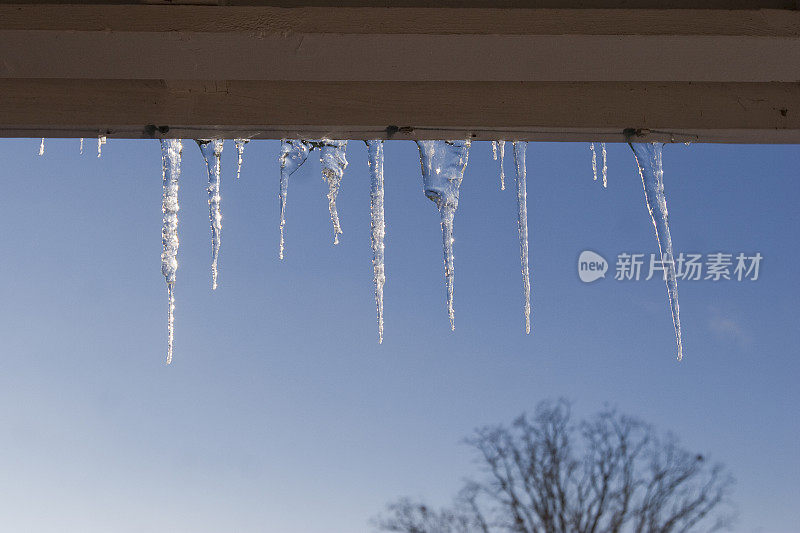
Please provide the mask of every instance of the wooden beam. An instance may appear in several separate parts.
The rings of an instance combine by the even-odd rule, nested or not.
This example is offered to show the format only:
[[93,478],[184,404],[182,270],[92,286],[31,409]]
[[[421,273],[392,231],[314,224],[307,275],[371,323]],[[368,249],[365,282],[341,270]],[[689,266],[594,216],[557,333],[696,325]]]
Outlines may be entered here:
[[75,5],[203,5],[226,6],[263,6],[293,8],[304,7],[360,7],[383,8],[405,7],[444,8],[552,9],[717,9],[722,10],[797,9],[797,0],[11,0],[13,4],[58,5],[70,4]]
[[604,141],[659,140],[678,142],[800,142],[800,84],[791,83],[581,82],[383,82],[205,81],[36,79],[32,80],[0,80],[3,111],[0,120],[0,134],[7,136],[87,137],[103,134],[113,137],[145,138],[150,137],[206,138],[211,137],[392,139],[453,138],[565,141],[600,140]]
[[[0,135],[86,136],[99,133],[135,137],[161,135],[158,125],[171,136],[345,137],[520,139],[541,140],[624,140],[630,131],[651,132],[636,138],[725,142],[800,142],[800,13],[772,0],[739,1],[740,10],[714,9],[720,2],[697,2],[709,9],[622,9],[622,0],[597,0],[606,9],[569,9],[457,7],[308,7],[309,2],[283,2],[295,7],[247,6],[1,4],[0,14]],[[654,0],[637,4],[677,5]],[[392,5],[417,5],[412,2],[388,2]],[[362,1],[356,5],[386,5]],[[477,0],[464,5],[484,5]]]
[[313,8],[153,6],[0,6],[0,78],[160,79],[358,81],[731,81],[735,82],[800,81],[800,11],[629,10],[427,9]]

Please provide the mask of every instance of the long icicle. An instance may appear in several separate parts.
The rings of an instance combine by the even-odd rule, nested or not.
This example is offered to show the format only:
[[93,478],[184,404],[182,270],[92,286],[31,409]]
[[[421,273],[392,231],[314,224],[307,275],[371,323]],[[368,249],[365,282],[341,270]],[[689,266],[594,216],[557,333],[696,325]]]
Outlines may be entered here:
[[302,140],[293,140],[283,139],[281,143],[281,149],[279,158],[280,164],[280,187],[279,191],[280,211],[280,232],[279,257],[282,261],[284,257],[284,228],[286,221],[285,217],[289,177],[307,160],[309,153],[314,147],[308,141]]
[[598,177],[597,158],[596,147],[593,141],[590,145],[590,150],[592,154],[592,159],[593,181],[597,181]]
[[505,190],[504,160],[505,144],[506,141],[502,140],[496,140],[491,142],[493,156],[493,160],[498,161],[498,150],[499,152],[499,158],[500,176],[501,190]]
[[519,237],[521,266],[523,279],[525,324],[526,334],[530,334],[531,326],[531,312],[530,297],[531,291],[529,265],[529,247],[528,238],[527,205],[526,164],[526,155],[527,141],[515,141],[513,145],[516,170],[518,215],[518,233]]
[[237,168],[236,179],[238,180],[240,177],[241,170],[243,159],[243,154],[245,145],[251,140],[249,139],[239,138],[234,140],[234,143],[237,150]]
[[104,135],[99,135],[97,139],[97,157],[100,158],[102,154],[102,147],[107,141],[107,137]]
[[469,149],[472,142],[467,141],[417,141],[420,154],[424,193],[432,201],[436,204],[440,213],[443,242],[444,268],[447,294],[447,308],[452,330],[455,330],[453,301],[454,293],[454,257],[453,246],[454,242],[453,231],[454,217],[458,204],[459,190],[468,161]]
[[39,156],[43,156],[44,154],[44,148],[45,138],[41,138],[41,141],[38,153]]
[[221,183],[221,157],[224,141],[218,138],[217,140],[196,140],[205,161],[208,175],[208,184],[207,188],[210,220],[212,237],[212,290],[217,288],[218,269],[217,268],[218,258],[221,241],[222,222],[220,189]]
[[375,289],[375,297],[377,312],[379,343],[382,343],[384,327],[383,312],[383,289],[385,282],[384,246],[385,228],[384,199],[384,140],[370,140],[366,142],[368,151],[368,161],[370,173],[371,240],[373,255],[373,274]]
[[162,243],[163,249],[161,257],[162,265],[162,273],[166,280],[168,291],[168,346],[166,363],[171,364],[173,355],[174,333],[174,287],[178,265],[177,258],[177,253],[179,245],[178,232],[178,214],[179,208],[178,197],[182,144],[180,139],[161,139],[163,192],[162,199]]
[[343,176],[344,171],[348,164],[345,156],[346,152],[347,140],[333,140],[323,139],[320,144],[320,160],[322,167],[322,174],[323,180],[327,182],[329,189],[327,196],[329,203],[329,210],[333,227],[334,239],[334,244],[339,244],[339,236],[342,232],[336,205],[336,201]]
[[447,296],[447,308],[452,331],[455,329],[454,318],[454,253],[453,249],[454,243],[454,216],[457,208],[448,204],[442,206],[440,210],[443,241],[444,262]]
[[666,273],[666,285],[676,338],[678,362],[682,359],[683,354],[681,326],[680,321],[677,282],[672,243],[668,219],[668,213],[664,189],[662,155],[663,143],[629,143],[635,156],[642,181],[647,205],[654,226],[659,249]]
[[84,138],[80,138],[80,141],[79,152],[82,156],[83,152],[84,142]]

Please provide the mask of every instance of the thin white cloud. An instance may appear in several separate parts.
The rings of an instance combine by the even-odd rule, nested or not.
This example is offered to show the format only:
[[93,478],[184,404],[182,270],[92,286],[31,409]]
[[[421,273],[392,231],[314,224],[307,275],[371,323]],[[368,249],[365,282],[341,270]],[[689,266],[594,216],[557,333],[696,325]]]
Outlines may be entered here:
[[718,309],[713,309],[708,324],[709,329],[715,337],[725,340],[732,340],[741,346],[749,346],[753,341],[752,336],[744,325],[732,317],[723,315]]

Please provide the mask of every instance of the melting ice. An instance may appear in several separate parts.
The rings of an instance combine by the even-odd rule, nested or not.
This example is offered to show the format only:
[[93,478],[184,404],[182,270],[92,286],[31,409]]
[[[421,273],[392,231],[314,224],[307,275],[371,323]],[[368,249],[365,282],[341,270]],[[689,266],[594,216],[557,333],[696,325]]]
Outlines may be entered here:
[[515,141],[513,144],[516,172],[518,217],[518,233],[519,237],[521,266],[523,279],[525,324],[526,334],[530,334],[531,325],[530,316],[531,312],[530,299],[531,288],[530,284],[528,242],[527,201],[526,168],[526,155],[527,141]]
[[179,243],[177,230],[179,205],[178,196],[182,146],[181,140],[177,139],[161,139],[163,193],[162,198],[162,243],[163,249],[161,257],[162,265],[162,273],[166,280],[168,291],[168,339],[167,364],[171,364],[173,352],[174,328],[174,289],[177,267],[177,254]]
[[606,143],[601,143],[602,165],[602,179],[603,187],[607,189],[607,158]]
[[[458,205],[460,187],[467,164],[471,142],[466,141],[418,141],[424,193],[439,209],[441,220],[447,311],[454,330],[454,218]],[[678,361],[683,355],[676,272],[664,190],[662,157],[663,143],[631,143],[642,181],[647,205],[654,227],[662,261],[675,333]],[[289,177],[306,161],[312,148],[319,148],[323,178],[329,186],[328,198],[335,243],[342,232],[336,207],[336,200],[347,161],[345,156],[347,141],[324,139],[320,141],[290,140],[284,139],[281,144],[280,163],[280,258],[283,259],[285,216]],[[162,270],[168,289],[168,338],[167,365],[172,362],[174,337],[174,288],[178,263],[178,195],[181,166],[182,142],[176,139],[163,139],[161,143],[163,192],[162,201]],[[384,140],[368,140],[367,144],[370,179],[371,243],[379,342],[383,341],[383,290],[385,282],[384,244],[385,232],[384,199]],[[527,213],[526,156],[527,143],[514,141],[513,146],[517,188],[518,228],[521,268],[523,280],[526,333],[530,333],[531,324],[529,251]],[[217,288],[217,266],[221,236],[221,217],[220,198],[222,140],[196,140],[206,163],[208,175],[208,199],[212,238],[212,288]],[[604,188],[607,184],[606,143],[591,143],[592,164],[595,181],[602,174]],[[500,161],[501,190],[505,188],[503,165],[505,141],[492,141],[493,158]],[[238,158],[237,180],[240,174],[244,147],[249,139],[235,139]],[[98,158],[107,139],[103,134],[97,137]],[[44,137],[39,144],[39,156],[44,154]],[[81,154],[84,138],[80,139]]]
[[243,159],[244,146],[251,140],[247,139],[240,138],[233,141],[237,150],[237,168],[236,179],[239,180],[240,176]]
[[668,213],[664,190],[662,156],[663,143],[630,143],[636,159],[643,185],[646,201],[654,227],[666,277],[666,284],[676,338],[677,352],[677,360],[681,360],[683,354],[677,283],[672,244],[668,220]]
[[472,142],[467,141],[417,141],[420,154],[424,194],[436,204],[440,213],[443,242],[444,266],[447,295],[447,308],[452,329],[454,330],[454,310],[453,306],[454,278],[453,227],[454,217],[458,204],[459,190],[468,161],[469,149]]
[[504,160],[505,144],[506,141],[502,140],[497,141],[492,141],[492,146],[493,158],[496,162],[498,159],[498,152],[499,154],[500,178],[501,190],[505,190]]
[[[601,169],[602,173],[602,179],[603,187],[607,188],[607,158],[606,143],[600,143],[600,148],[602,161],[602,165]],[[590,149],[592,153],[592,161],[593,177],[596,182],[598,178],[598,165],[597,148],[595,143],[590,143]]]
[[329,189],[327,197],[329,202],[329,208],[331,219],[333,226],[334,240],[334,244],[338,244],[339,240],[339,235],[342,234],[338,213],[336,206],[336,200],[341,183],[344,171],[348,163],[345,156],[347,140],[332,140],[324,139],[319,143],[320,149],[320,160],[322,167],[322,178],[327,182]]
[[310,142],[302,140],[290,140],[284,139],[281,143],[281,150],[279,158],[280,162],[280,188],[279,192],[280,208],[280,233],[279,256],[280,260],[284,258],[284,237],[285,215],[288,190],[288,178],[307,160],[309,153],[313,147]]
[[208,196],[209,213],[212,237],[212,289],[216,289],[218,273],[217,267],[221,238],[221,224],[222,224],[220,187],[221,183],[221,156],[223,149],[223,140],[196,140],[205,161],[208,175],[208,184],[207,188]]
[[368,162],[370,174],[371,239],[373,255],[373,271],[377,312],[379,343],[382,343],[384,326],[383,317],[383,289],[385,282],[384,249],[385,226],[384,205],[384,140],[371,140],[366,142],[368,153]]

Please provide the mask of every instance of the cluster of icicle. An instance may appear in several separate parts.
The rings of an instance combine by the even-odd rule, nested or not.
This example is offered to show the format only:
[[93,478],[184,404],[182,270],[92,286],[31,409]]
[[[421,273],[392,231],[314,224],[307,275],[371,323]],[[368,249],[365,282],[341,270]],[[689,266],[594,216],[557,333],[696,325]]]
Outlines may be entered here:
[[[435,203],[440,215],[443,244],[443,257],[447,310],[451,327],[455,329],[454,296],[454,221],[459,199],[459,192],[469,158],[470,140],[431,141],[421,139],[418,143],[424,195]],[[631,143],[642,181],[646,202],[654,228],[665,271],[666,284],[675,333],[678,361],[683,353],[676,273],[663,180],[662,143]],[[306,161],[311,151],[319,149],[323,180],[328,184],[328,197],[334,244],[338,244],[342,231],[336,201],[347,164],[346,156],[347,140],[315,140],[283,139],[280,152],[280,224],[279,258],[284,259],[286,212],[289,177]],[[183,142],[178,139],[161,140],[163,193],[162,200],[162,271],[168,287],[168,338],[167,365],[172,361],[174,338],[174,288],[178,263],[178,194]],[[370,178],[371,242],[379,343],[383,342],[383,288],[385,283],[384,140],[366,140]],[[207,185],[212,255],[211,265],[212,289],[216,289],[222,225],[221,194],[221,158],[224,140],[196,140],[206,164],[208,179]],[[529,252],[528,247],[526,141],[513,141],[513,150],[517,188],[518,230],[524,301],[525,332],[530,334],[531,324]],[[607,156],[605,143],[591,143],[593,180],[602,175],[603,188],[607,187]],[[493,158],[500,161],[500,189],[505,190],[504,156],[505,141],[492,141]],[[240,177],[244,148],[249,139],[234,139],[238,160],[236,178]],[[97,139],[97,154],[99,158],[107,137],[100,135]],[[44,155],[45,138],[41,138],[38,155]],[[82,154],[84,139],[79,139]]]
[[[670,309],[674,328],[678,361],[682,360],[683,352],[676,270],[672,242],[668,220],[668,214],[663,179],[663,143],[629,143],[635,157],[642,182],[647,206],[651,217],[664,270]],[[596,182],[601,172],[603,188],[607,188],[607,153],[605,143],[591,143],[593,177]],[[599,152],[601,161],[597,162]]]
[[[334,244],[339,244],[339,236],[342,232],[336,201],[343,176],[348,163],[346,157],[347,141],[325,139],[316,141],[284,139],[281,144],[280,157],[280,184],[279,189],[280,211],[280,222],[279,259],[284,259],[286,212],[289,178],[307,159],[313,149],[319,149],[322,169],[322,177],[328,186],[329,211],[333,228]],[[385,231],[384,202],[384,176],[383,167],[384,161],[383,140],[367,140],[367,145],[370,176],[371,241],[373,254],[373,275],[378,326],[379,344],[383,341],[384,322],[383,317],[383,287],[385,283],[384,243]]]
[[607,186],[607,158],[606,143],[599,143],[599,149],[594,142],[590,144],[590,150],[592,153],[592,160],[593,178],[596,182],[598,178],[598,149],[602,160],[601,163],[602,184],[605,189]]
[[[443,244],[443,258],[446,293],[446,305],[452,329],[455,327],[454,308],[454,219],[458,204],[459,190],[467,164],[471,142],[466,141],[416,141],[419,149],[424,194],[435,203],[440,213]],[[329,205],[334,234],[334,244],[338,243],[339,236],[342,232],[335,202],[347,162],[345,155],[347,141],[323,140],[318,141],[298,140],[284,140],[281,145],[280,166],[280,231],[279,258],[284,258],[286,213],[289,177],[303,164],[314,149],[319,149],[323,178],[329,185]],[[383,288],[385,281],[384,244],[385,229],[384,206],[383,140],[366,141],[371,179],[371,196],[373,268],[378,325],[379,343],[383,341]],[[530,284],[529,280],[525,169],[525,143],[514,143],[517,172],[519,210],[519,234],[525,294],[526,332],[530,333]],[[504,143],[500,142],[501,164],[504,151]]]
[[[100,158],[102,154],[102,147],[107,141],[107,137],[104,135],[99,135],[97,139],[97,157]],[[41,138],[41,140],[38,151],[38,156],[43,156],[45,151],[45,138]],[[80,138],[80,142],[79,147],[80,154],[83,154],[84,144],[84,138]]]
[[347,145],[347,140],[334,140],[324,139],[319,141],[297,140],[282,140],[280,158],[280,188],[279,192],[280,206],[280,231],[279,258],[284,259],[284,230],[289,178],[298,168],[304,164],[312,150],[316,149],[320,150],[320,160],[322,167],[322,179],[327,182],[329,189],[328,195],[330,215],[333,227],[334,244],[339,244],[339,236],[342,232],[336,205],[336,200],[344,173],[348,163],[345,156]]
[[[178,139],[161,139],[163,192],[162,201],[163,220],[162,225],[162,272],[166,280],[168,291],[168,346],[166,362],[170,364],[172,360],[174,340],[174,288],[178,264],[177,257],[179,242],[177,230],[179,205],[178,199],[179,181],[181,170],[182,141]],[[212,290],[217,288],[218,271],[217,266],[221,240],[222,219],[220,186],[221,182],[221,157],[224,140],[196,140],[206,164],[208,179],[207,187],[212,250]],[[235,139],[239,159],[238,178],[241,168],[242,155],[247,139]],[[98,150],[102,143],[98,142]]]
[[[469,157],[470,141],[421,141],[416,142],[419,150],[424,194],[435,204],[440,213],[447,308],[451,328],[455,328],[454,300],[454,220],[459,198],[459,192]],[[280,155],[280,234],[279,257],[284,259],[284,231],[289,178],[307,159],[311,151],[319,149],[323,180],[328,184],[328,198],[335,245],[342,231],[336,206],[336,199],[347,164],[346,153],[347,141],[322,139],[318,141],[298,140],[282,140]],[[682,357],[682,347],[676,277],[663,181],[662,144],[632,144],[644,189],[646,202],[653,222],[662,259],[667,267],[666,281],[675,330],[679,361]],[[177,268],[178,233],[178,193],[182,144],[180,140],[162,140],[163,217],[162,240],[162,271],[168,286],[168,345],[167,364],[172,360],[174,332],[174,287]],[[384,199],[384,142],[380,140],[366,141],[370,176],[371,243],[379,342],[383,341],[383,289],[385,282],[384,242],[385,232]],[[221,239],[221,198],[220,193],[222,140],[197,140],[208,172],[208,199],[212,238],[212,289],[217,287],[217,264]],[[520,256],[524,295],[525,331],[530,334],[530,280],[528,250],[526,142],[513,142],[513,151],[516,173]],[[503,165],[505,141],[492,142],[494,158],[500,161],[501,190],[505,188]],[[240,173],[245,139],[236,139],[235,143],[238,155],[237,179]],[[606,186],[606,150],[602,143],[603,186]],[[592,144],[593,169],[597,169],[595,148]]]
[[[471,141],[418,141],[424,194],[438,207],[441,223],[447,311],[453,330],[455,326],[454,299],[454,218],[458,206],[459,192],[468,161]],[[347,163],[346,155],[347,141],[323,139],[318,141],[302,140],[282,140],[280,154],[280,224],[279,258],[284,258],[286,213],[289,177],[306,161],[311,151],[319,149],[323,180],[328,184],[329,210],[333,227],[334,244],[338,243],[342,232],[336,205],[336,200]],[[632,144],[644,189],[646,202],[654,225],[662,259],[667,267],[666,281],[676,336],[678,359],[682,359],[682,345],[676,277],[663,183],[662,144]],[[169,295],[169,341],[167,362],[171,362],[173,341],[174,279],[177,266],[177,187],[180,170],[180,141],[162,141],[162,156],[164,162],[164,217],[162,269],[167,280]],[[383,288],[385,283],[384,240],[385,234],[383,140],[366,141],[370,176],[371,243],[379,342],[383,341]],[[524,299],[525,331],[530,334],[531,323],[529,254],[528,250],[526,142],[513,142],[517,189],[518,231]],[[217,287],[217,264],[221,234],[220,181],[221,176],[220,159],[224,141],[197,141],[207,165],[209,204],[212,238],[212,288]],[[504,159],[505,141],[492,142],[494,158],[499,159],[501,188],[505,189]],[[247,140],[236,139],[238,158],[237,179],[240,175],[243,149]],[[603,187],[607,187],[605,143],[601,143]],[[597,180],[597,163],[596,146],[592,144],[592,165]]]
[[[454,330],[454,218],[458,203],[459,190],[467,164],[471,141],[418,141],[424,193],[439,209],[441,220],[447,308],[451,326]],[[289,178],[307,159],[311,151],[319,149],[323,180],[327,183],[330,216],[333,227],[334,244],[338,243],[342,231],[336,204],[336,200],[347,163],[346,155],[347,141],[325,139],[312,141],[286,139],[281,142],[279,195],[280,205],[280,231],[279,258],[284,258],[286,213]],[[182,144],[179,140],[163,140],[162,145],[163,180],[164,186],[162,239],[163,243],[162,268],[168,287],[169,306],[168,321],[168,363],[172,360],[174,322],[174,286],[177,267],[177,219],[178,205],[177,196]],[[383,340],[384,325],[383,312],[383,288],[386,280],[384,254],[385,248],[384,179],[384,140],[366,140],[370,178],[371,244],[379,343]],[[209,214],[212,234],[212,289],[217,287],[217,265],[220,246],[222,222],[220,193],[222,140],[197,140],[208,171]],[[528,259],[528,237],[526,199],[525,142],[514,142],[514,155],[517,169],[519,233],[525,300],[525,329],[530,333],[530,289]],[[238,162],[237,179],[241,170],[242,152],[247,139],[236,139]]]

